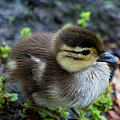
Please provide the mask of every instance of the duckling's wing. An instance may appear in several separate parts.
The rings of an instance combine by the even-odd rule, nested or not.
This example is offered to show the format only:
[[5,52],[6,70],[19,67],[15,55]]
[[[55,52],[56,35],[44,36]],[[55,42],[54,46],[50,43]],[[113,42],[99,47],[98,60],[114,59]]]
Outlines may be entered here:
[[41,59],[36,57],[29,54],[29,56],[32,62],[32,66],[31,70],[33,78],[35,82],[39,82],[40,81],[46,66],[46,63]]
[[38,90],[38,82],[40,85],[40,82],[42,78],[42,76],[46,66],[46,63],[39,58],[38,58],[34,56],[29,53],[26,53],[26,54],[24,58],[24,63],[23,61],[22,63],[23,57],[22,60],[18,59],[19,60],[12,60],[10,59],[7,64],[6,67],[6,72],[9,80],[13,80],[14,81],[19,82],[26,96],[31,99],[33,98],[31,97],[32,93],[33,93]]
[[[42,78],[41,77],[44,71],[46,64],[48,56],[48,55],[52,53],[51,50],[51,39],[50,35],[44,34],[45,33],[41,33],[39,34],[30,36],[30,37],[23,39],[22,39],[15,44],[11,51],[9,56],[9,60],[6,66],[6,71],[8,78],[8,79],[12,80],[16,80],[16,81],[20,82],[20,84],[23,89],[24,93],[26,93],[26,95],[31,96],[29,95],[36,91],[38,85],[37,82],[40,81],[41,81]],[[38,83],[40,84],[40,82]]]

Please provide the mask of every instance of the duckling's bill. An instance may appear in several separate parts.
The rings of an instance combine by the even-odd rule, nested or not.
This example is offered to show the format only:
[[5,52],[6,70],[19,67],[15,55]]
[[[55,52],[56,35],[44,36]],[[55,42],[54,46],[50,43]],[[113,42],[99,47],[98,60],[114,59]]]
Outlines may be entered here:
[[108,52],[103,52],[105,53],[102,53],[100,57],[97,61],[100,62],[104,62],[113,63],[120,64],[120,59],[117,57],[113,55]]

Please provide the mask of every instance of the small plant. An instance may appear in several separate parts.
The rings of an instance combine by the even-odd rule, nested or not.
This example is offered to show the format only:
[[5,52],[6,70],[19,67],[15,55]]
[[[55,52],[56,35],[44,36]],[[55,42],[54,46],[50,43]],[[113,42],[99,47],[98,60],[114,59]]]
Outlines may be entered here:
[[24,114],[26,114],[26,111],[32,107],[32,103],[29,101],[28,101],[24,103],[24,106],[22,112]]
[[27,37],[31,35],[31,31],[30,28],[26,28],[28,27],[24,28],[21,30],[20,37],[23,38]]
[[45,119],[48,119],[45,117],[49,116],[45,113],[41,112],[39,112],[40,116],[41,116]]
[[7,79],[3,76],[1,76],[0,79],[0,108],[3,107],[1,106],[7,102],[12,101],[13,102],[17,100],[18,98],[18,94],[16,93],[8,93],[7,89],[6,88],[5,84],[7,81]]
[[62,27],[67,28],[73,25],[70,23],[68,23],[66,24]]
[[91,106],[90,104],[89,109],[90,120],[108,120],[103,116],[101,115],[102,111],[101,111],[92,105]]
[[[13,102],[17,100],[18,98],[18,94],[16,93],[8,93],[8,92],[5,85],[7,81],[7,80],[4,76],[0,76],[0,109],[3,105],[4,104],[11,101]],[[4,41],[3,44],[0,48],[0,55],[1,63],[5,64],[3,63],[5,63],[9,53],[11,50],[11,48],[7,45],[6,44]]]
[[[50,111],[54,113],[56,113],[56,112],[62,117],[66,120],[68,119],[66,119],[68,115],[69,117],[69,112],[67,112],[67,107],[59,107],[61,108],[55,107],[57,108],[49,108]],[[54,115],[52,115],[51,117],[51,113],[50,115],[48,111],[45,113],[40,111],[39,114],[46,120],[48,119],[46,118],[50,117],[50,120],[52,118],[53,120],[52,116],[54,117]],[[38,108],[38,110],[39,110],[39,109]],[[47,115],[47,113],[48,113],[48,114]]]
[[9,53],[11,50],[11,48],[7,45],[4,43],[3,44],[0,48],[0,59],[4,60],[5,59],[7,58]]
[[81,27],[86,27],[87,25],[87,23],[90,19],[90,14],[92,13],[88,12],[82,12],[80,15],[81,18],[78,20],[77,19],[77,24],[83,26]]
[[[81,18],[77,20],[77,24],[82,26],[83,27],[87,27],[87,23],[90,19],[91,12],[82,12],[80,15]],[[63,26],[65,28],[72,26],[72,23],[68,23]]]
[[67,118],[68,115],[69,117],[69,112],[67,112],[67,107],[62,107],[60,111],[59,112],[62,117]]
[[[88,112],[89,118],[86,119],[89,120],[107,120],[102,114],[107,111],[107,110],[112,109],[112,103],[113,105],[112,97],[110,95],[112,92],[113,91],[111,86],[109,86],[106,90],[106,91],[102,96],[98,97],[96,101],[88,107]],[[86,116],[86,111],[82,109],[79,110],[80,116],[80,120],[86,120],[85,114]]]
[[112,109],[112,105],[113,101],[111,95],[109,94],[113,92],[113,91],[111,87],[112,86],[109,86],[106,91],[103,95],[97,98],[97,99],[93,104],[93,106],[100,110],[100,111],[105,112],[110,109]]

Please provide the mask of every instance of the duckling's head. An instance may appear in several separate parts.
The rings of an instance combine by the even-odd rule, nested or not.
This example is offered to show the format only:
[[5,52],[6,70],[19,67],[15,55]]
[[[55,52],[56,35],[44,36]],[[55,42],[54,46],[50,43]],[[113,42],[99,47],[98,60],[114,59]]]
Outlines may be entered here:
[[54,43],[55,41],[54,47],[56,59],[59,64],[61,67],[69,72],[77,72],[81,70],[94,64],[100,56],[104,51],[104,47],[103,43],[96,35],[96,34],[87,29],[76,26],[71,26],[73,27],[63,28],[57,32],[54,38]]

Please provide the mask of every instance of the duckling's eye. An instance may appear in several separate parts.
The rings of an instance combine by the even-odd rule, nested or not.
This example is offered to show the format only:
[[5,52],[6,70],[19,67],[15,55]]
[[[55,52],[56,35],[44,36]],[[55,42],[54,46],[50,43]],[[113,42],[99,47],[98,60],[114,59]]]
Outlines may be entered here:
[[82,53],[81,54],[85,56],[89,55],[91,53],[90,50],[84,50],[80,52]]

